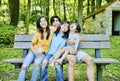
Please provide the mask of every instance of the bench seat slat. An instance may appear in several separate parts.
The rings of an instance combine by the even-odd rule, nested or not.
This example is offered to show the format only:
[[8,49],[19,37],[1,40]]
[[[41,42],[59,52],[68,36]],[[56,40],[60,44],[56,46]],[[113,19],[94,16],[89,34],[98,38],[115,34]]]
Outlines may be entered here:
[[2,61],[5,63],[14,63],[12,64],[19,63],[23,63],[24,59],[25,58],[13,58],[9,59],[6,59]]
[[[112,58],[94,58],[93,62],[94,60],[94,63],[99,64],[107,64],[111,63],[115,64],[113,63],[118,63],[119,61]],[[2,61],[5,63],[10,63],[14,64],[19,63],[23,63],[24,59],[22,58],[13,58],[11,59],[7,59]],[[79,62],[78,61],[78,63],[79,63]]]
[[108,63],[118,63],[119,61],[112,58],[96,58],[94,59],[94,63],[98,64],[97,63],[101,64]]

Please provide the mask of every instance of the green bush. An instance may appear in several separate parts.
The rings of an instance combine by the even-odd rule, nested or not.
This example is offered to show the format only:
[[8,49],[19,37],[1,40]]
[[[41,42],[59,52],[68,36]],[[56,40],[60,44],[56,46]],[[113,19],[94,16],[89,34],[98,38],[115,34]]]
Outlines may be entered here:
[[12,45],[14,40],[14,36],[17,31],[17,27],[13,26],[0,24],[0,44],[3,45]]

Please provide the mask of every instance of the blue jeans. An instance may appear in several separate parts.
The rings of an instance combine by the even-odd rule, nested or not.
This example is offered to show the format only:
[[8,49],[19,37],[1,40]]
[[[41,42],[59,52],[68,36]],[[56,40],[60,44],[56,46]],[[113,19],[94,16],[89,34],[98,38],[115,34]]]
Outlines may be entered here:
[[[41,70],[40,81],[48,81],[48,69],[47,71],[48,67],[48,62],[46,66],[42,66]],[[64,79],[62,69],[62,65],[58,66],[55,66],[56,74],[56,81],[64,81]],[[46,55],[44,59],[48,60],[46,61],[49,62],[50,58],[54,55],[47,54],[49,55]]]
[[45,56],[45,54],[43,54],[39,57],[41,58],[35,58],[34,65],[32,73],[32,76],[30,81],[37,81],[38,75],[40,72],[41,74],[40,69],[42,67],[40,67],[43,60]]
[[[42,59],[44,56],[45,55],[42,55],[38,58],[36,57],[34,53],[30,50],[27,56],[26,56],[22,65],[22,67],[19,73],[18,80],[16,81],[25,81],[26,75],[28,68],[33,61],[34,61],[34,66],[37,62],[40,63],[41,63]],[[34,71],[33,72],[34,74]],[[35,74],[35,76],[36,76],[36,75]],[[33,75],[33,77],[34,77],[34,76]]]

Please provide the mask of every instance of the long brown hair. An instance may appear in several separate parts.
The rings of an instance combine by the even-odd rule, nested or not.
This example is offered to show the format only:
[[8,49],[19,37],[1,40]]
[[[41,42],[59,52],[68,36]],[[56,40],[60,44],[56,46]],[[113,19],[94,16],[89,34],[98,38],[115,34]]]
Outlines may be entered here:
[[44,16],[40,16],[42,17],[39,17],[36,23],[37,28],[38,30],[41,34],[41,39],[43,39],[44,35],[43,37],[43,32],[44,32],[42,27],[40,25],[41,18],[45,18],[46,22],[47,20],[47,25],[46,30],[47,34],[46,39],[48,39],[50,35],[50,30],[48,24],[47,18]]

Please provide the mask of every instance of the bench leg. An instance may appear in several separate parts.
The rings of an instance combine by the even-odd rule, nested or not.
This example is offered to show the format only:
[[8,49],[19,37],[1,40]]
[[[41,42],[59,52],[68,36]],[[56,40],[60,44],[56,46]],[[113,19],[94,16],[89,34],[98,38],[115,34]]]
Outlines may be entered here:
[[27,55],[29,50],[27,49],[23,49],[23,53],[22,58],[25,58]]
[[102,69],[101,65],[96,65],[97,69],[97,81],[102,81]]

